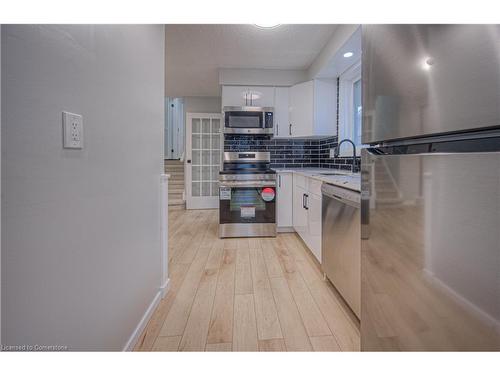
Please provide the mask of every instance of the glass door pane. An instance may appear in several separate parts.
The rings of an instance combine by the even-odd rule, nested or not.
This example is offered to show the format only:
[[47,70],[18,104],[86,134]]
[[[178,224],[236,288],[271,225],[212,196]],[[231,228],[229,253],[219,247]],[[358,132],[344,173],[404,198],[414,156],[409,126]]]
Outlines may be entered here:
[[191,185],[192,187],[192,196],[200,196],[201,194],[202,168],[201,164],[202,164],[201,156],[202,148],[202,140],[203,138],[201,132],[201,119],[195,117],[192,121],[192,134],[191,138],[192,158],[192,171],[191,175],[192,179]]
[[218,174],[220,163],[221,144],[220,125],[220,119],[200,118],[192,120],[192,186],[193,196],[210,197],[218,196]]

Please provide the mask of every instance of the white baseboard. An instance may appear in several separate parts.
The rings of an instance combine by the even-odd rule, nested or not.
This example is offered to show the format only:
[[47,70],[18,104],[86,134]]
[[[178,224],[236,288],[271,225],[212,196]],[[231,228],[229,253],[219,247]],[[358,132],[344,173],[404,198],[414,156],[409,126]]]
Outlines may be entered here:
[[424,277],[431,283],[441,289],[445,294],[449,296],[453,299],[463,308],[471,314],[475,316],[483,322],[491,326],[491,328],[500,333],[500,322],[494,317],[487,312],[483,310],[464,296],[460,294],[445,283],[439,278],[435,276],[433,272],[428,269],[424,268],[423,273]]
[[150,319],[157,306],[167,293],[170,286],[170,279],[168,279],[164,285],[160,287],[158,292],[149,306],[131,335],[124,347],[122,351],[132,351],[134,348],[138,340]]
[[277,227],[277,232],[280,233],[291,233],[295,232],[294,228],[292,227]]
[[161,297],[163,299],[167,293],[170,288],[170,279],[167,279],[167,280],[164,285],[163,285],[160,287]]

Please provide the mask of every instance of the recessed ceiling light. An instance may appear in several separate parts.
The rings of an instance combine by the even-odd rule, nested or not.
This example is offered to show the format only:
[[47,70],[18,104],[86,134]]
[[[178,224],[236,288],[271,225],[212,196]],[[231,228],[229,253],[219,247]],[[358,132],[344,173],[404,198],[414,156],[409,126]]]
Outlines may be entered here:
[[254,25],[260,28],[264,28],[268,29],[275,28],[281,25],[279,23],[275,23],[267,22],[269,23],[262,22],[261,23],[257,23]]
[[353,56],[353,52],[347,52],[342,55],[346,58],[348,58]]

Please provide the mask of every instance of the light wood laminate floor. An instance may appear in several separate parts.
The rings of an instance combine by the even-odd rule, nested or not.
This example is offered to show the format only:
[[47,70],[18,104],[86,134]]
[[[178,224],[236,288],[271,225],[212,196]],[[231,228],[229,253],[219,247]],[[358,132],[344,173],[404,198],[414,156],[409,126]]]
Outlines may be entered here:
[[298,236],[293,233],[280,234],[275,238],[264,238],[218,239],[218,210],[180,210],[170,212],[169,227],[170,290],[157,308],[135,347],[138,351],[359,351],[359,323],[330,283],[324,280],[318,265]]

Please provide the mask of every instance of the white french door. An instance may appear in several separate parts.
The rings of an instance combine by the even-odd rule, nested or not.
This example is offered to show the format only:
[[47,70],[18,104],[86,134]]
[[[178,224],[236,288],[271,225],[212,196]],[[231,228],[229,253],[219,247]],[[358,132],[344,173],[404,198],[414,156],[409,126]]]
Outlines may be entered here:
[[219,195],[218,180],[221,161],[222,140],[221,129],[221,114],[217,113],[186,113],[186,152],[185,165],[186,209],[203,209],[218,208],[219,204]]

